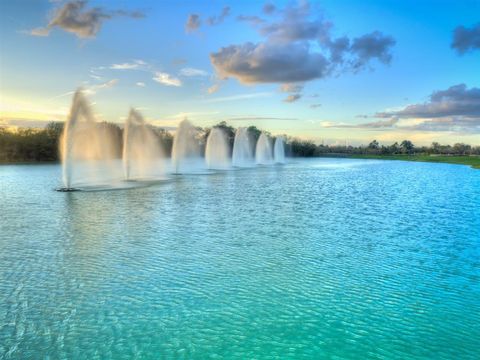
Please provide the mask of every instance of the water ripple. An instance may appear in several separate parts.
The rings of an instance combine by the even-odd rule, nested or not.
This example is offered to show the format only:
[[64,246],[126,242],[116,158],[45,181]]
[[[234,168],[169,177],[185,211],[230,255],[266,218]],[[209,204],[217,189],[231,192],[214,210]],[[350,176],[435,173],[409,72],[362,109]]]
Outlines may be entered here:
[[480,172],[464,167],[439,164],[318,159],[297,161],[286,166],[178,177],[168,182],[127,191],[68,193],[54,193],[61,170],[56,166],[7,166],[0,168],[3,187],[0,191],[0,359],[46,358],[63,359],[216,359],[303,359],[318,358],[345,359],[476,359],[480,343],[480,245]]

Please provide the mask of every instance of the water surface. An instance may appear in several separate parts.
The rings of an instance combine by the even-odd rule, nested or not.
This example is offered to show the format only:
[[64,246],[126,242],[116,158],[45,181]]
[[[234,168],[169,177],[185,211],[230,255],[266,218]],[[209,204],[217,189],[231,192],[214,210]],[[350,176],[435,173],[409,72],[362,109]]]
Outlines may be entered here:
[[236,359],[290,359],[313,358],[352,359],[476,359],[480,343],[480,171],[459,165],[334,159],[297,160],[284,166],[274,166],[204,175],[179,176],[152,186],[116,191],[59,193],[52,190],[60,186],[61,168],[57,165],[28,165],[0,166],[0,359],[191,359],[221,358]]

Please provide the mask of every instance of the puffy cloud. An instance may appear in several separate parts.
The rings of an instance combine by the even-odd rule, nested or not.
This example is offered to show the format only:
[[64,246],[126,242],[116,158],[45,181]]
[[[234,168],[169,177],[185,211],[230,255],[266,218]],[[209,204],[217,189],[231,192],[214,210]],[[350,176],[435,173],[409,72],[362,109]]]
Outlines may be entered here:
[[170,74],[162,72],[155,72],[153,79],[155,81],[159,83],[167,86],[171,86],[180,87],[182,84],[181,80],[170,75]]
[[329,37],[330,30],[333,26],[331,22],[326,21],[321,17],[311,19],[311,12],[309,2],[304,2],[298,6],[287,6],[283,11],[280,21],[271,23],[261,27],[259,31],[261,35],[266,36],[272,41],[283,42],[288,42],[304,40],[315,40],[321,42],[325,42]]
[[373,32],[354,39],[351,48],[351,52],[357,55],[357,57],[354,61],[353,66],[357,69],[366,65],[370,60],[375,58],[385,64],[390,63],[392,56],[389,50],[397,42],[390,36],[386,36],[378,31]]
[[414,131],[444,131],[462,133],[480,133],[480,88],[469,88],[464,84],[459,84],[450,87],[445,90],[435,91],[429,96],[429,101],[422,103],[409,105],[399,110],[386,111],[377,113],[375,116],[381,118],[391,118],[388,120],[371,123],[373,128],[375,124],[382,124],[389,125],[398,129]]
[[221,14],[218,16],[213,16],[208,18],[206,23],[212,26],[217,25],[222,23],[227,16],[229,16],[230,12],[230,8],[231,7],[227,6],[223,8]]
[[463,54],[467,52],[480,49],[480,23],[470,29],[463,26],[458,26],[454,31],[453,36],[453,40],[451,46],[454,49],[460,54]]
[[136,86],[140,87],[144,87],[147,85],[143,82],[136,82]]
[[288,103],[292,103],[300,99],[302,96],[302,95],[298,93],[296,94],[291,94],[286,97],[283,101],[284,102]]
[[205,76],[206,76],[209,74],[205,71],[200,69],[190,68],[184,68],[180,70],[180,75],[188,77]]
[[248,84],[261,83],[281,83],[302,82],[325,76],[329,70],[329,65],[327,59],[320,53],[311,52],[309,44],[305,43],[293,43],[280,45],[269,43],[260,43],[258,44],[246,43],[241,45],[232,45],[228,47],[221,48],[218,52],[210,54],[210,59],[220,78],[234,77],[242,83]]
[[416,131],[441,132],[441,131],[462,133],[467,134],[480,134],[480,118],[476,118],[459,116],[453,116],[451,117],[440,118],[434,119],[429,119],[413,125],[398,127],[399,128],[407,130]]
[[185,25],[185,29],[187,33],[190,33],[195,31],[199,29],[201,25],[201,23],[200,16],[197,14],[190,14]]
[[380,120],[380,121],[355,124],[336,123],[326,122],[322,124],[323,127],[334,128],[348,128],[372,130],[384,130],[393,129],[405,131],[444,132],[451,132],[472,134],[473,133],[480,133],[480,118],[476,118],[459,116],[450,116],[452,117],[447,117],[431,119],[417,119],[414,121],[403,121],[397,117],[393,117],[388,120]]
[[452,116],[469,116],[480,117],[480,88],[470,88],[469,90],[465,84],[457,84],[445,90],[437,91],[433,92],[430,96],[430,100],[426,103],[409,105],[400,110],[394,111],[381,112],[376,114],[377,117],[386,117],[395,116],[405,118],[434,118]]
[[333,24],[320,16],[316,16],[310,8],[309,3],[305,1],[295,6],[288,6],[284,9],[276,11],[279,15],[279,19],[268,23],[255,21],[256,17],[242,16],[243,20],[250,20],[264,40],[258,43],[250,42],[222,47],[217,51],[210,54],[210,60],[220,78],[227,78],[232,77],[245,84],[262,83],[286,83],[303,82],[323,78],[331,74],[336,70],[345,71],[358,71],[365,67],[371,60],[376,59],[382,63],[388,64],[392,60],[391,49],[395,43],[394,39],[377,31],[356,38],[352,40],[345,36],[338,38],[331,37]]
[[86,9],[87,1],[81,0],[71,1],[66,3],[55,11],[53,16],[45,28],[37,28],[30,31],[30,34],[36,36],[47,36],[53,27],[58,27],[66,31],[73,33],[80,38],[91,38],[96,36],[104,21],[119,16],[124,16],[134,18],[140,18],[145,17],[143,13],[136,11],[130,12],[122,10],[108,11],[98,7]]

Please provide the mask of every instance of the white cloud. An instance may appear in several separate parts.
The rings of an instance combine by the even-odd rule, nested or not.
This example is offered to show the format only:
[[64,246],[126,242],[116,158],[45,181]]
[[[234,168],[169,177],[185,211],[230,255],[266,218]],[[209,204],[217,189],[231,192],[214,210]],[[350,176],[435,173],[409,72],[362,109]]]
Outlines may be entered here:
[[140,87],[144,87],[147,85],[143,82],[136,82],[136,86]]
[[182,84],[181,80],[172,76],[167,73],[161,72],[155,72],[154,76],[155,75],[152,79],[157,82],[164,85],[169,86],[174,86],[178,87],[182,85]]

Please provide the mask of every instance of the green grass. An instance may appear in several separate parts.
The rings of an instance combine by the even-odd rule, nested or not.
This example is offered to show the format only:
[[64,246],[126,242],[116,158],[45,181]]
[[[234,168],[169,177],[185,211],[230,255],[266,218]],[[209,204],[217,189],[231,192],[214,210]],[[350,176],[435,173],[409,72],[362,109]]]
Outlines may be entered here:
[[393,160],[428,162],[445,163],[466,165],[476,169],[480,169],[480,156],[452,156],[418,155],[352,155],[351,158],[368,159]]

